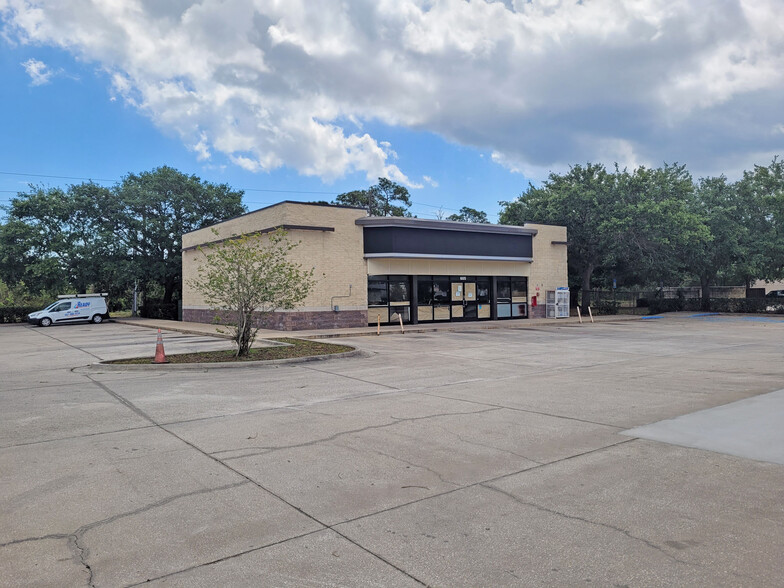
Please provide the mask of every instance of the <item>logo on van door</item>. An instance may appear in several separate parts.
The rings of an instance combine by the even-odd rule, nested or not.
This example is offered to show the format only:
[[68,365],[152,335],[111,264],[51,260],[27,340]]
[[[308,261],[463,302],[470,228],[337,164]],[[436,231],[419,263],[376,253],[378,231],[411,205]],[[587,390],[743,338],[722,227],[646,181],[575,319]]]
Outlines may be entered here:
[[90,302],[86,302],[78,301],[75,306],[75,308],[85,308],[90,306]]

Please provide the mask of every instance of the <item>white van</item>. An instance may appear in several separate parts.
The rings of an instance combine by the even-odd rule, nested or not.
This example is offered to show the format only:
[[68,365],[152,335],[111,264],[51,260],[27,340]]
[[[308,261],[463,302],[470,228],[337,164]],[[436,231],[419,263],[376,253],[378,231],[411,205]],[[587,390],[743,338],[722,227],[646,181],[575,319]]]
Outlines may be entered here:
[[46,327],[54,323],[92,322],[98,324],[109,318],[106,300],[107,293],[86,294],[66,295],[58,296],[58,300],[40,311],[35,312],[28,315],[28,323]]

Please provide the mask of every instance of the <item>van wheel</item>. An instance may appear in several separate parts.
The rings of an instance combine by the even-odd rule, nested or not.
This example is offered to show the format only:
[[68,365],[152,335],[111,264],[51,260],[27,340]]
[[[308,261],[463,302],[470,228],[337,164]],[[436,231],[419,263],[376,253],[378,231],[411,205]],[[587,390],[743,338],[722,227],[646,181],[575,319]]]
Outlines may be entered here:
[[50,318],[46,317],[44,318],[43,318],[39,321],[39,325],[43,327],[47,327],[51,325],[52,324],[52,320]]
[[92,317],[92,322],[95,324],[99,324],[103,322],[103,319],[102,315],[98,314]]

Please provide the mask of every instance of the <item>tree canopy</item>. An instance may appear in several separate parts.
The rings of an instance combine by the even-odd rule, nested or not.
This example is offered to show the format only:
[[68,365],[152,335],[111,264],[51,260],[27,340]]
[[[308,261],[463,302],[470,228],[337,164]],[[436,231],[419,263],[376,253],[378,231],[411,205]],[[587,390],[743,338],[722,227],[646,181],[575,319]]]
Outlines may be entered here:
[[177,299],[181,290],[181,237],[183,233],[198,229],[243,213],[242,192],[233,190],[225,184],[215,185],[164,166],[148,172],[129,174],[113,187],[104,187],[91,182],[71,185],[64,189],[35,186],[11,199],[6,222],[0,228],[0,278],[11,287],[23,281],[32,292],[83,292],[92,287],[116,297],[125,294],[137,281],[141,291],[160,297],[167,302]]
[[480,223],[487,224],[489,221],[486,213],[482,211],[465,206],[462,206],[458,214],[453,214],[446,218],[447,220],[463,222]]
[[336,204],[367,208],[371,216],[396,216],[400,217],[411,216],[407,209],[412,205],[408,189],[386,178],[379,178],[378,183],[363,190],[356,190],[338,195],[335,200]]

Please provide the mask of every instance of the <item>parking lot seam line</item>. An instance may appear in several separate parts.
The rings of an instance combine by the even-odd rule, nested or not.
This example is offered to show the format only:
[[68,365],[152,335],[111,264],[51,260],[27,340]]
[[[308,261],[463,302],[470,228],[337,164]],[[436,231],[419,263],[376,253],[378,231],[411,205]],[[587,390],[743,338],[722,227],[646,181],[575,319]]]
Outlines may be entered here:
[[88,437],[121,433],[146,429],[156,427],[152,424],[116,430],[95,432],[78,435],[33,441],[4,446],[0,446],[0,450],[10,449],[20,447],[63,441],[86,438]]
[[520,412],[540,415],[555,418],[579,422],[621,430],[630,428],[626,426],[620,426],[567,416],[521,408],[495,404],[487,402],[469,400],[425,392],[423,394],[424,395],[447,400],[457,400],[474,404],[501,409],[505,409]]
[[298,365],[299,368],[317,372],[322,373],[328,374],[341,377],[368,384],[378,385],[392,390],[399,391],[403,391],[400,388],[393,386],[376,382],[374,382],[355,377],[328,371],[324,370],[320,370],[313,367],[309,365]]
[[636,439],[626,439],[619,442],[603,446],[561,458],[556,460],[525,468],[484,480],[482,480],[451,489],[436,493],[386,508],[332,524],[329,528],[337,531],[336,527],[353,523],[361,520],[390,512],[416,504],[421,502],[439,498],[453,493],[501,480],[505,478],[529,472],[588,455],[638,440]]
[[[167,432],[198,452],[247,480],[257,487],[321,526],[326,529],[332,527],[306,511],[290,502],[252,478],[221,460],[211,455],[194,444],[173,432],[159,425],[161,429]],[[425,587],[426,584],[414,576],[390,562],[375,552],[344,535],[338,531],[333,529],[336,533],[362,550],[404,574]]]
[[57,338],[50,334],[39,330],[34,330],[33,332],[39,335],[42,335],[54,340],[73,349],[89,355],[101,361],[103,359],[94,354],[62,340]]
[[[300,507],[293,504],[249,476],[234,468],[220,459],[211,455],[193,443],[160,424],[132,403],[103,384],[86,375],[86,377],[131,410],[148,420],[162,430],[209,459],[214,461],[257,487],[324,528],[332,528]],[[418,583],[425,586],[426,584],[411,574],[400,568],[373,551],[335,530],[335,532],[362,550],[397,570]]]
[[[338,439],[342,436],[356,434],[371,430],[376,430],[385,428],[408,422],[414,422],[422,420],[428,420],[433,418],[480,414],[501,410],[496,408],[490,408],[483,410],[448,413],[440,413],[419,417],[399,418],[391,417],[393,421],[374,425],[370,425],[356,429],[352,429],[335,433],[327,437],[306,442],[284,446],[266,447],[257,447],[258,451],[252,453],[227,457],[222,459],[230,460],[269,454],[277,451],[302,448],[311,446],[322,443],[329,443]],[[210,453],[211,456],[231,451],[237,451],[241,449],[233,449],[231,450],[224,450]]]
[[125,585],[125,588],[133,588],[144,585],[149,583],[192,571],[204,567],[213,565],[272,547],[305,537],[330,530],[326,528],[320,528],[263,545],[248,549],[207,562],[205,562],[159,576],[146,579],[140,582]]
[[156,426],[161,427],[157,422],[143,411],[137,407],[131,402],[113,391],[104,384],[94,379],[89,375],[85,374],[85,377],[118,401],[136,414]]
[[565,513],[523,500],[511,493],[491,485],[483,483],[482,487],[501,494],[511,499],[520,505],[530,507],[542,512],[552,514],[556,516],[585,523],[591,525],[597,526],[612,530],[620,533],[635,541],[641,542],[648,547],[659,552],[672,561],[701,569],[701,565],[681,559],[668,552],[660,546],[644,538],[635,536],[629,531],[611,524],[598,521],[595,521],[578,516]]
[[324,404],[369,398],[382,395],[404,393],[408,393],[408,390],[383,390],[364,393],[306,403],[302,403],[268,407],[218,415],[214,415],[174,421],[161,422],[160,425],[165,426],[185,424],[210,420],[227,418],[281,410],[297,411],[306,409],[312,406],[318,406]]

